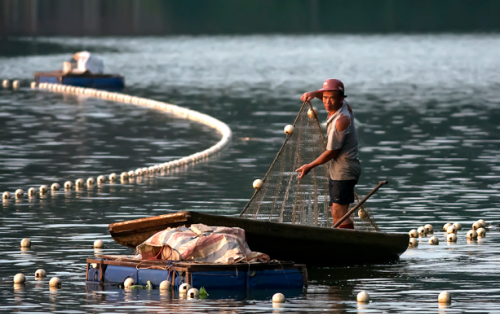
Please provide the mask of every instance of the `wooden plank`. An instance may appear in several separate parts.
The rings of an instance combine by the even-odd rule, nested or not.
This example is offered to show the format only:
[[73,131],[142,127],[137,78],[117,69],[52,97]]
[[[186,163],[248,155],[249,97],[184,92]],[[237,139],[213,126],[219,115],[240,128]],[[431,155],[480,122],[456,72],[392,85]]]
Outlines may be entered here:
[[128,221],[115,223],[109,225],[109,232],[117,243],[133,248],[134,248],[159,231],[166,229],[168,227],[177,227],[188,224],[189,216],[184,211],[179,213],[162,215],[154,217],[150,217]]
[[301,269],[301,272],[303,280],[303,284],[307,289],[308,283],[308,273],[306,265],[300,264],[296,264],[298,265],[293,265]]
[[[184,263],[173,263],[171,266],[177,271],[188,271],[190,272],[207,271],[241,270],[254,269],[254,270],[265,269],[287,269],[296,268],[298,267],[291,262],[273,263],[272,264],[266,263],[255,263],[247,264],[243,263],[226,265],[224,264],[206,264]],[[155,269],[165,269],[170,265],[164,261],[134,261],[99,259],[87,258],[87,264],[94,263],[99,264],[132,267],[138,267],[142,266],[147,267],[158,267]]]
[[85,281],[88,281],[88,275],[90,267],[90,263],[88,261],[86,264],[86,276]]

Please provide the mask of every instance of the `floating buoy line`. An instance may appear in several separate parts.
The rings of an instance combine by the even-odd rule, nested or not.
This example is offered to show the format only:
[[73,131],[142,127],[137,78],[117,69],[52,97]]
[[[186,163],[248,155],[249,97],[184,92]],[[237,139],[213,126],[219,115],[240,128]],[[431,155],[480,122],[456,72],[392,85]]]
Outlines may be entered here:
[[[202,151],[177,159],[147,167],[140,167],[136,169],[124,171],[120,174],[112,173],[108,175],[101,175],[96,178],[90,177],[85,180],[80,178],[73,183],[72,181],[65,181],[62,187],[56,182],[49,185],[42,185],[38,188],[30,187],[27,192],[27,197],[31,199],[46,194],[49,190],[56,191],[62,188],[67,191],[74,189],[76,190],[81,189],[86,185],[87,189],[92,188],[97,184],[102,184],[108,181],[112,183],[119,181],[123,184],[127,184],[135,177],[140,177],[153,174],[167,170],[171,170],[192,164],[220,152],[229,142],[232,136],[232,132],[228,125],[221,121],[206,114],[193,110],[162,102],[145,98],[128,95],[116,92],[58,84],[46,83],[39,83],[38,89],[57,93],[81,95],[136,105],[159,110],[172,115],[176,117],[189,120],[203,124],[217,131],[222,137],[215,145]],[[19,200],[25,198],[25,193],[22,189],[18,189],[13,193],[6,191],[2,194],[2,200],[5,202],[12,198]],[[10,84],[9,80],[4,80],[2,84],[4,88],[8,88]],[[37,89],[37,83],[31,82],[31,89]],[[16,81],[12,88],[18,88],[20,84]]]
[[[419,242],[418,242],[417,238],[425,238],[429,235],[434,234],[434,230],[432,225],[427,224],[424,226],[422,226],[417,229],[413,229],[409,231],[409,248],[416,248]],[[466,237],[468,241],[475,241],[479,238],[485,238],[487,233],[486,229],[491,227],[487,227],[485,221],[482,219],[480,219],[472,224],[472,228],[466,233]],[[451,243],[456,243],[458,238],[457,237],[458,231],[462,231],[462,224],[457,222],[453,223],[446,223],[443,227],[444,234],[446,242]],[[431,236],[429,239],[429,245],[439,245],[439,238],[435,236]]]

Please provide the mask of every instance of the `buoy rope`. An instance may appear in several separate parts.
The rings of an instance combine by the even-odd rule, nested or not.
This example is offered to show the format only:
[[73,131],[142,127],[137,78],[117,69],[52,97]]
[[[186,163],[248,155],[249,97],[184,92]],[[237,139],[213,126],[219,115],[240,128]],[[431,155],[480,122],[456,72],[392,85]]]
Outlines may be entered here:
[[[148,174],[152,174],[163,170],[172,169],[191,164],[201,159],[206,158],[219,152],[228,144],[232,136],[232,132],[228,125],[217,119],[197,111],[150,99],[133,96],[116,92],[58,84],[46,83],[40,83],[37,89],[59,93],[81,95],[119,102],[132,104],[159,110],[180,118],[198,122],[216,130],[222,137],[216,144],[202,151],[177,159],[145,168],[140,168],[121,173],[120,178],[122,183],[128,183],[128,179],[135,176],[139,177]],[[37,193],[33,187],[28,190],[28,196],[32,198],[38,195],[47,193],[49,188],[43,184]],[[96,183],[94,178],[88,178],[86,182],[87,189],[91,188],[97,183],[103,183],[107,180],[105,176],[99,176]],[[81,179],[77,179],[74,184],[65,184],[64,189],[69,190],[75,188],[83,188],[85,182]],[[24,195],[23,189],[18,189],[14,194],[14,198],[18,199],[22,199]],[[116,182],[119,178],[114,172],[107,177],[112,182]],[[11,198],[10,192],[4,192],[2,196],[3,202]],[[60,190],[60,184],[54,183],[49,187],[53,190]],[[36,89],[36,83],[32,82],[31,88]]]

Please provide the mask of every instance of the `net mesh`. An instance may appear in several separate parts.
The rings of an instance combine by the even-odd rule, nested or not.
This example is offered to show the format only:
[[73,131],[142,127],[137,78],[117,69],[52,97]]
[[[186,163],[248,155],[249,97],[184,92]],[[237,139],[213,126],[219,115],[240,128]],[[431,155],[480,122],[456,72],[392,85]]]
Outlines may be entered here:
[[[309,163],[319,157],[326,150],[326,139],[317,117],[317,111],[308,103],[304,103],[301,108],[294,122],[294,132],[287,135],[284,143],[263,179],[263,188],[257,189],[240,216],[247,218],[274,222],[295,224],[319,227],[332,227],[333,223],[329,208],[328,163],[315,168],[307,175],[299,179],[295,170],[304,164]],[[357,229],[369,231],[378,231],[378,228],[369,210],[362,206],[356,215],[351,216]],[[356,199],[359,203],[359,196],[355,194]]]

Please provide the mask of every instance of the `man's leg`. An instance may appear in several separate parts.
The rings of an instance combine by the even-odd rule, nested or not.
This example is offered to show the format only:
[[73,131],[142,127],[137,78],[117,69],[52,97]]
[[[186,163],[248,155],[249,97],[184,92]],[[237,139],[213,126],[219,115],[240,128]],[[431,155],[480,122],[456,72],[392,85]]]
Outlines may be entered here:
[[[349,207],[349,204],[354,202],[354,187],[357,182],[354,180],[339,180],[337,181],[333,180],[329,180],[330,200],[330,206],[331,212],[333,219],[334,224],[340,220],[348,211]],[[349,218],[346,218],[338,228],[354,229],[353,221]]]
[[[330,208],[331,208],[331,213],[333,218],[333,222],[334,224],[338,221],[347,213],[349,208],[349,204],[341,204],[333,203]],[[340,228],[344,227],[346,228],[353,229],[353,223],[351,219],[347,217],[347,219],[343,221],[343,223],[339,226]]]

